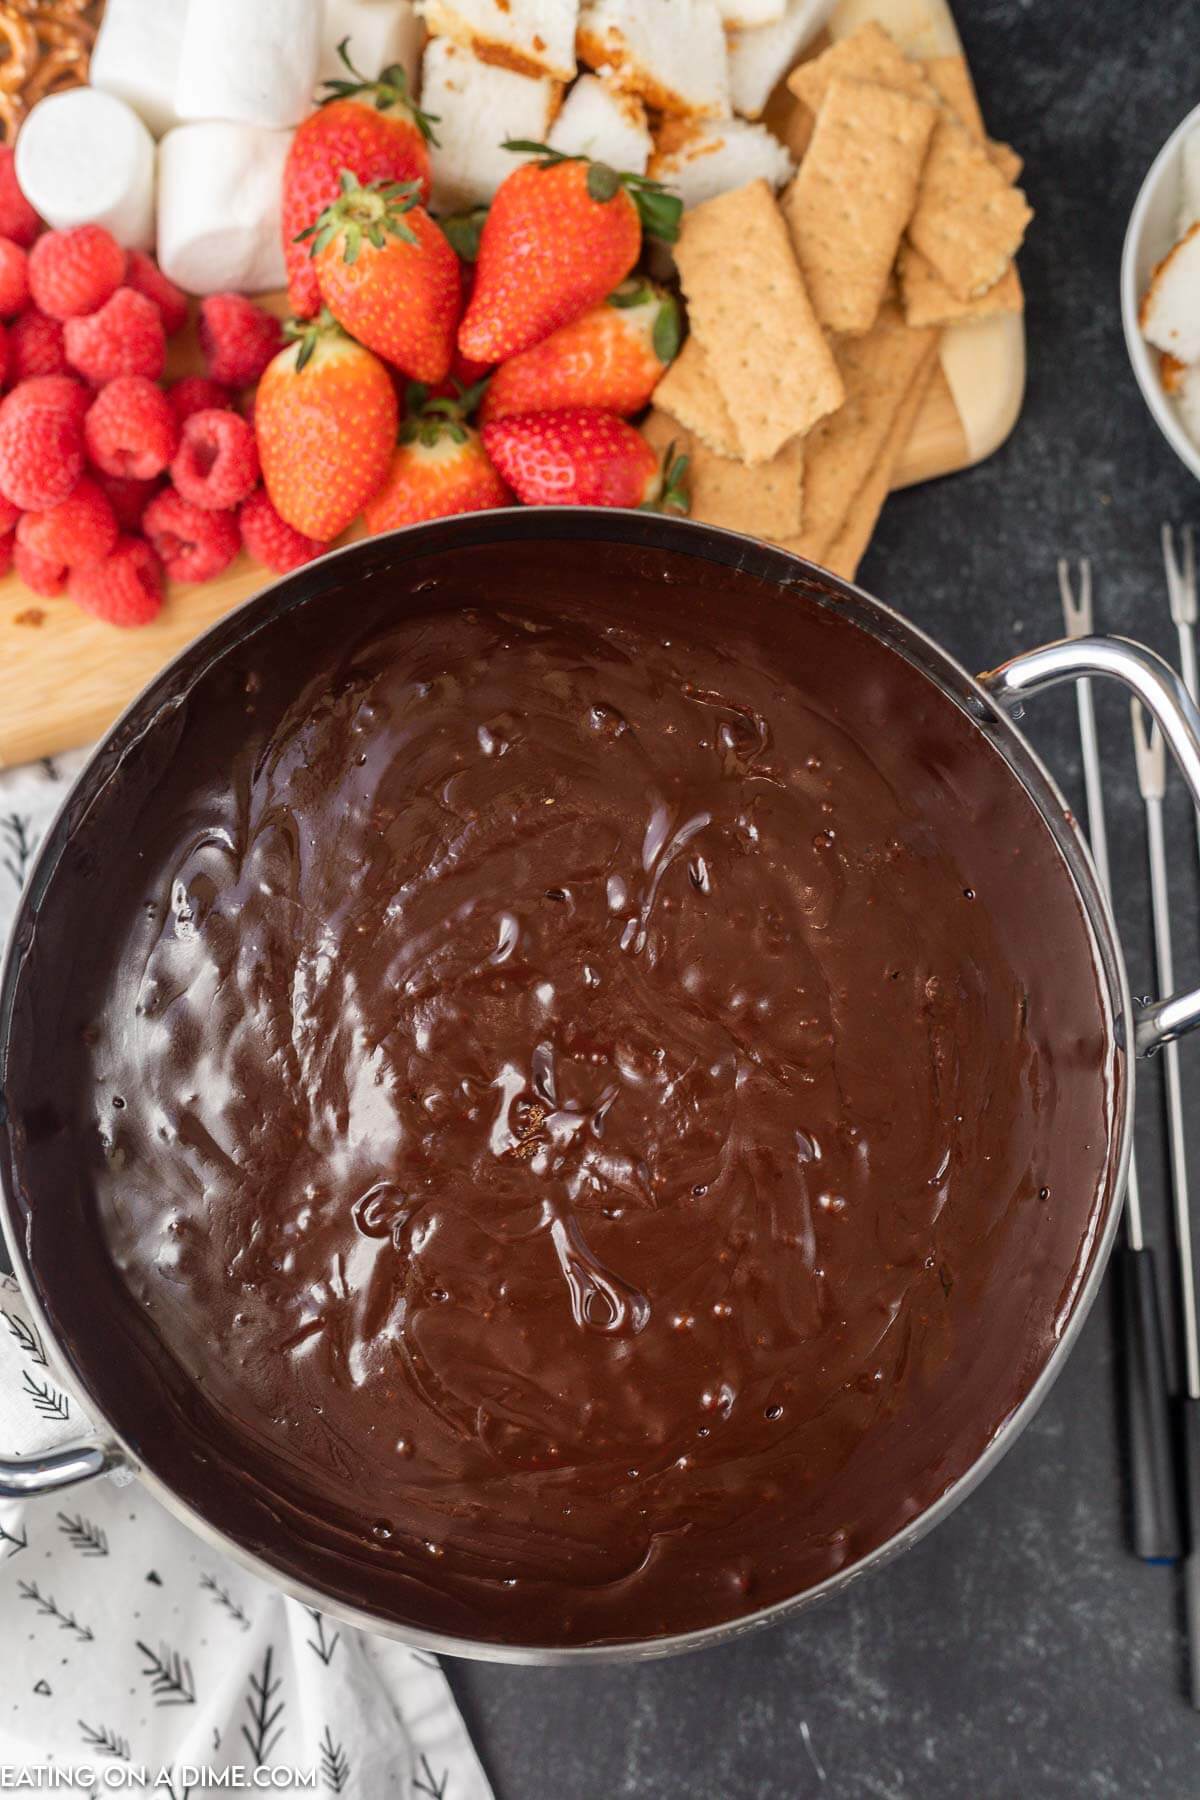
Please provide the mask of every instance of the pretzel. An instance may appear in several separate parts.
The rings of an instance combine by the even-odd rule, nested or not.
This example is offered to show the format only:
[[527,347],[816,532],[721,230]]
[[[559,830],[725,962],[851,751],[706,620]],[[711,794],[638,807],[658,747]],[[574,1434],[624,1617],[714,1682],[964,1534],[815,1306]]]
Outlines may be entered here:
[[11,0],[0,4],[0,129],[5,140],[11,142],[27,110],[45,95],[86,83],[91,49],[95,34],[95,18],[101,9],[96,0],[43,0],[43,4],[30,4],[28,0]]

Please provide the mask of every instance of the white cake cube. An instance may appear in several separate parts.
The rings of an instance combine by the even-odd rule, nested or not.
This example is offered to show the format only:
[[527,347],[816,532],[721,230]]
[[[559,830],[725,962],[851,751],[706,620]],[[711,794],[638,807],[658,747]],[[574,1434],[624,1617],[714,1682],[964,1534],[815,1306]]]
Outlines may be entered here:
[[716,0],[725,30],[755,29],[777,22],[784,16],[787,0]]
[[1184,363],[1200,362],[1200,223],[1196,223],[1157,267],[1141,303],[1139,316],[1142,333],[1150,343]]
[[483,62],[447,37],[430,38],[422,61],[421,107],[436,118],[436,143],[430,143],[434,211],[446,214],[489,202],[501,182],[524,158],[501,148],[507,138],[545,142],[560,101],[561,85],[548,78],[534,78]]
[[188,0],[107,0],[90,59],[89,82],[93,87],[117,96],[133,108],[156,137],[176,123],[175,98]]
[[620,89],[638,95],[653,109],[684,116],[726,116],[730,109],[726,40],[715,0],[583,0],[576,47],[582,60]]
[[417,9],[431,35],[445,36],[486,60],[528,75],[546,75],[563,82],[573,79],[576,69],[575,40],[579,0],[417,0]]
[[764,125],[731,120],[695,122],[668,121],[660,133],[647,172],[680,196],[685,208],[691,208],[724,192],[734,190],[762,178],[777,190],[794,174],[794,164],[787,150]]
[[150,248],[154,242],[156,156],[154,140],[142,119],[120,98],[87,86],[49,95],[34,107],[19,130],[15,151],[15,170],[21,189],[39,214],[57,230],[91,222],[103,225],[127,248]]
[[158,260],[167,276],[191,293],[205,294],[230,290],[256,294],[286,285],[282,240],[281,207],[283,168],[294,132],[226,122],[185,124],[166,134],[159,145]]
[[794,66],[802,51],[823,27],[833,8],[833,0],[788,0],[784,14],[777,22],[756,29],[733,32],[729,41],[729,74],[731,98],[734,111],[750,119],[760,116],[774,87]]
[[1178,236],[1183,237],[1200,219],[1200,126],[1194,128],[1184,142],[1181,172]]
[[277,130],[297,125],[312,110],[316,88],[322,17],[318,0],[191,0],[185,22],[175,108],[180,120],[237,122]]
[[654,146],[643,104],[635,95],[620,92],[593,74],[582,76],[570,90],[547,139],[552,148],[569,155],[584,155],[620,171],[644,174]]

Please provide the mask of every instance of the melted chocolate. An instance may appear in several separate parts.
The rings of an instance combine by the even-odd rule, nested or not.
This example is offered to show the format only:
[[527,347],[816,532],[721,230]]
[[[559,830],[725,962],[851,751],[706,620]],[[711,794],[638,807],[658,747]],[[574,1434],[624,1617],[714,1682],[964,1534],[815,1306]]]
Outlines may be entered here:
[[441,558],[431,579],[314,605],[233,652],[158,733],[148,775],[103,802],[84,829],[118,871],[92,893],[86,943],[42,925],[37,942],[68,967],[40,1014],[43,1043],[80,1042],[53,1085],[31,1073],[16,1100],[32,1189],[54,1179],[60,1210],[34,1206],[30,1234],[68,1342],[148,1466],[274,1564],[395,1620],[504,1643],[596,1643],[687,1630],[776,1602],[853,1563],[913,1518],[969,1468],[1043,1367],[1086,1267],[1101,1197],[1114,1099],[1104,1005],[1076,895],[1034,809],[971,722],[905,662],[826,609],[729,575],[726,600],[647,570],[615,597],[613,571],[556,545],[552,560]]

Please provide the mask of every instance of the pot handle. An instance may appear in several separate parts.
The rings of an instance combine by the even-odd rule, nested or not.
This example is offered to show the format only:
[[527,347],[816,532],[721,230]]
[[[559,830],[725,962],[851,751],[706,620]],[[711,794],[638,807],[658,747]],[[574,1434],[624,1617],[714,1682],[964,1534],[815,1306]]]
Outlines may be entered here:
[[86,1442],[18,1460],[0,1459],[0,1500],[21,1499],[53,1492],[95,1477],[120,1466],[124,1462],[120,1452],[112,1448]]
[[[1098,635],[1057,641],[1017,656],[977,678],[992,699],[1018,718],[1026,698],[1055,685],[1091,677],[1113,678],[1128,688],[1156,721],[1190,791],[1194,805],[1200,809],[1200,711],[1177,674],[1161,656],[1145,647],[1121,637]],[[1136,1052],[1142,1057],[1200,1025],[1200,988],[1163,998],[1137,1008],[1134,1036]]]

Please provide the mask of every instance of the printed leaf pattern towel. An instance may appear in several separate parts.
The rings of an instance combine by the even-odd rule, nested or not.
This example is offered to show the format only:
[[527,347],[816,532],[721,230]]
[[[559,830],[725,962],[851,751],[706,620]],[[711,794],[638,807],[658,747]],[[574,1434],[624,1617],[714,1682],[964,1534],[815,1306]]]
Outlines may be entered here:
[[[317,1771],[316,1792],[352,1800],[490,1800],[491,1792],[436,1658],[352,1629],[294,1602],[204,1545],[127,1475],[117,1474],[34,1501],[0,1503],[0,1766],[87,1765],[98,1772],[130,1764],[167,1772],[170,1783],[153,1790],[185,1800],[184,1768],[294,1768]],[[0,1275],[0,1452],[24,1456],[80,1439],[88,1430],[87,1417],[57,1377],[13,1278]],[[0,945],[5,937],[34,851],[82,760],[81,754],[0,775]]]

